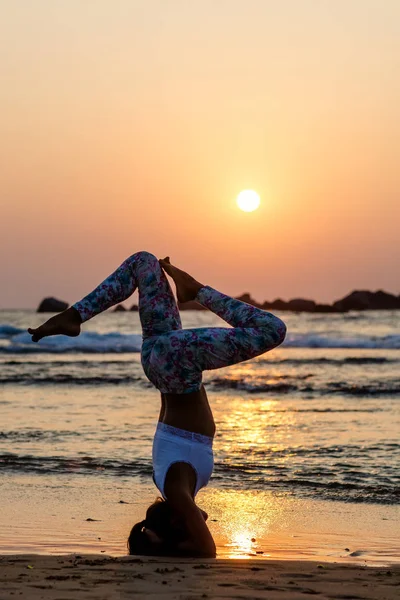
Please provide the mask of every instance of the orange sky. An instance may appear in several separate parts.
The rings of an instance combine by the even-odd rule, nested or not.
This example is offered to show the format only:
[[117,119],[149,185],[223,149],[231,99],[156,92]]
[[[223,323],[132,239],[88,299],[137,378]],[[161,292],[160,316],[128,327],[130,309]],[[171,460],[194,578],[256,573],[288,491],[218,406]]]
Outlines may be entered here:
[[[144,249],[170,257],[200,280],[232,295],[250,291],[257,300],[303,296],[331,302],[354,288],[385,289],[399,294],[400,72],[400,2],[393,0],[82,0],[14,0],[0,6],[0,307],[35,307],[44,295],[55,295],[72,303],[89,291],[131,253]],[[256,189],[262,198],[261,209],[249,215],[237,210],[234,197],[244,188]]]

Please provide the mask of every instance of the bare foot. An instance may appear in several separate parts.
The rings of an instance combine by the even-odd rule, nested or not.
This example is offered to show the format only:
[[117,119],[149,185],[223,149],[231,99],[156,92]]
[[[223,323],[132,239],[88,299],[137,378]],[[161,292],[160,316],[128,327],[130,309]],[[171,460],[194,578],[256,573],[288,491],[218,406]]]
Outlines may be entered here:
[[70,308],[52,317],[42,325],[36,329],[28,328],[28,332],[32,335],[32,341],[37,342],[44,337],[55,335],[66,335],[72,337],[79,336],[82,320],[77,310],[71,307]]
[[169,257],[160,260],[159,263],[166,273],[171,276],[176,286],[177,296],[179,302],[182,303],[194,300],[199,290],[204,286],[197,281],[187,273],[172,265],[171,265]]

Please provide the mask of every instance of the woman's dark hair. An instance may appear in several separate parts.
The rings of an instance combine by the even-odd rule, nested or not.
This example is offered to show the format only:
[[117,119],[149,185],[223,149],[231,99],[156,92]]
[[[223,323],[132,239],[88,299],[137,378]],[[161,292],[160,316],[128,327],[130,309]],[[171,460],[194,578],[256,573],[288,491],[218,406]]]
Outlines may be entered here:
[[[130,555],[142,555],[155,556],[172,555],[179,542],[184,540],[186,537],[181,527],[173,524],[174,516],[169,503],[161,498],[157,498],[155,502],[149,506],[146,512],[146,518],[142,521],[135,524],[132,528],[127,541],[128,551]],[[152,530],[161,540],[161,543],[154,543],[146,532],[146,529]]]

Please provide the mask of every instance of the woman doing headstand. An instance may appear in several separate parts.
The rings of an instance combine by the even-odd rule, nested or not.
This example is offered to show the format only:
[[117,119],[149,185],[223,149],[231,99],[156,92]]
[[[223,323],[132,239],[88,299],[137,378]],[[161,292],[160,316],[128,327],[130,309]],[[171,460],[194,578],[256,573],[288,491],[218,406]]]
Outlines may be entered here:
[[[139,311],[143,335],[141,359],[145,374],[161,393],[161,410],[153,444],[153,479],[163,498],[149,507],[145,520],[133,527],[128,540],[129,552],[133,554],[185,554],[195,556],[215,556],[215,545],[206,523],[207,515],[196,506],[195,497],[198,491],[208,484],[213,468],[212,443],[215,431],[215,425],[202,380],[202,372],[235,364],[253,358],[274,348],[283,342],[286,331],[285,323],[272,314],[225,295],[208,286],[203,285],[186,273],[171,265],[168,257],[160,261],[149,252],[137,252],[123,262],[121,266],[93,291],[67,310],[51,318],[37,329],[28,329],[34,343],[46,336],[59,334],[79,336],[81,324],[109,308],[125,300],[138,288],[139,294]],[[179,311],[164,271],[175,281],[178,302],[195,300],[227,322],[232,328],[206,328],[182,329]]]

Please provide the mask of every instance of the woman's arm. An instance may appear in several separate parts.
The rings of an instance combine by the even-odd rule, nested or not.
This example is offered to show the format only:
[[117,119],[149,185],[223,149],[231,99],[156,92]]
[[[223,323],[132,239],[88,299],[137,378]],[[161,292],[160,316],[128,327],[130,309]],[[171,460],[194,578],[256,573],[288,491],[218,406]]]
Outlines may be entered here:
[[176,510],[184,521],[186,530],[189,538],[178,545],[179,550],[190,552],[195,556],[212,557],[216,557],[216,548],[214,540],[205,521],[203,514],[197,506],[189,493],[180,489],[170,490],[168,498],[172,508]]

